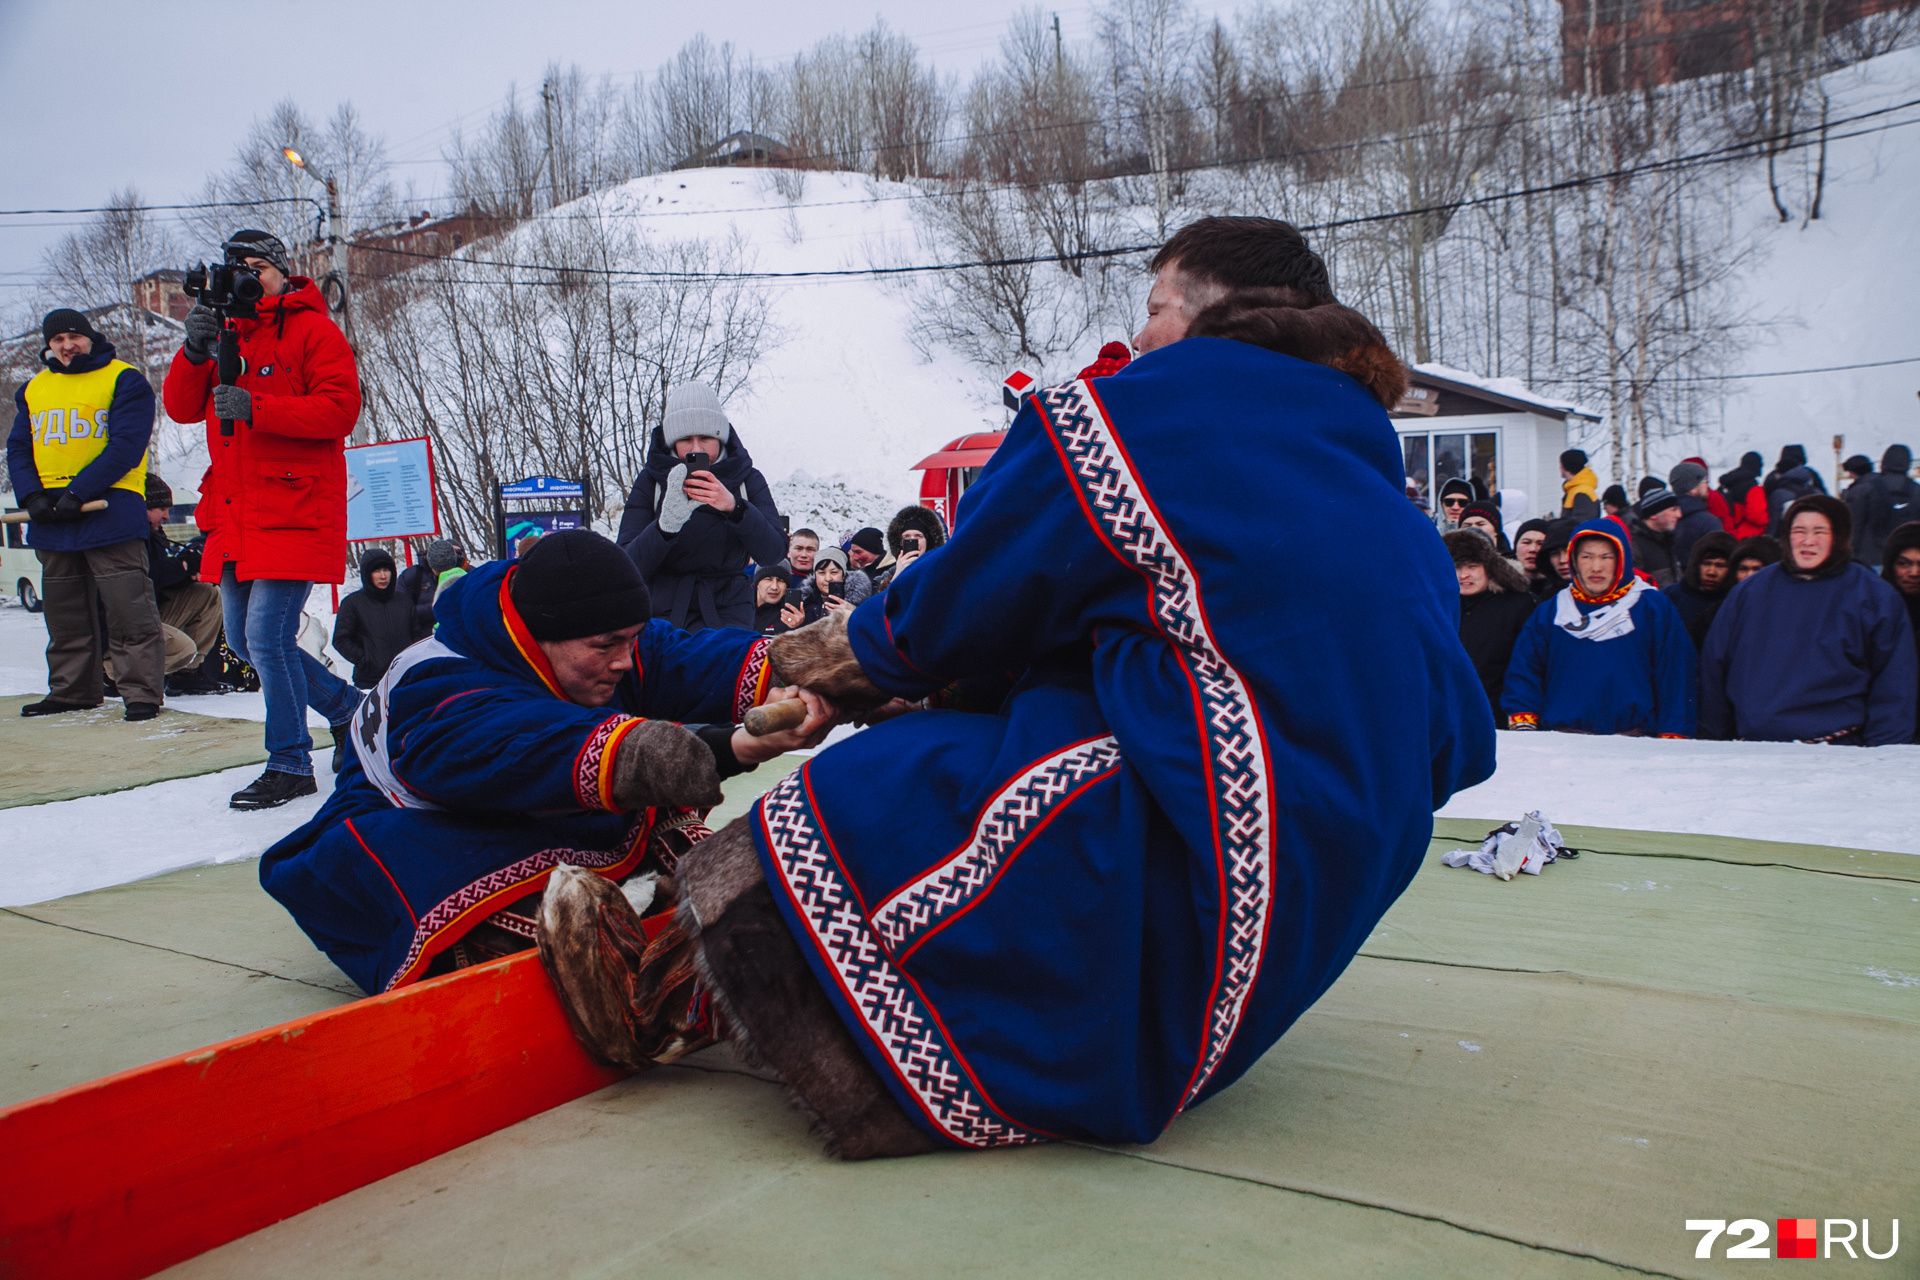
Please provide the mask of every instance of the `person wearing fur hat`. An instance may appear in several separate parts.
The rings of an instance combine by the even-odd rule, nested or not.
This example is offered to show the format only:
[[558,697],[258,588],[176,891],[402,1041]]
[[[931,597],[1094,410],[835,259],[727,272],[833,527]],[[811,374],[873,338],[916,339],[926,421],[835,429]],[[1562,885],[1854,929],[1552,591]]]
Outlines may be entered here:
[[[1910,625],[1920,658],[1920,521],[1904,523],[1891,532],[1883,549],[1882,577],[1898,591],[1907,610]],[[1915,741],[1920,743],[1920,707],[1917,707]]]
[[[854,709],[933,699],[939,706],[893,717],[816,754],[680,864],[681,919],[697,934],[701,983],[742,1041],[796,1092],[835,1154],[858,1158],[1005,1147],[1047,1141],[1151,1143],[1178,1116],[1232,1086],[1336,979],[1426,857],[1435,806],[1492,772],[1494,731],[1484,692],[1457,638],[1458,583],[1426,517],[1408,505],[1389,410],[1405,392],[1407,372],[1371,323],[1333,299],[1324,264],[1294,227],[1264,217],[1201,218],[1161,248],[1135,360],[1118,372],[1034,392],[968,495],[965,526],[856,610],[770,641],[781,676]],[[636,1011],[621,1035],[586,1040],[597,1057],[632,1061],[663,1036],[658,981],[597,939],[637,926],[610,885],[570,876],[548,892],[540,928],[559,947],[598,948],[602,986],[567,999]],[[1313,510],[1314,537],[1330,547],[1366,546],[1393,569],[1392,590],[1355,592],[1344,556],[1298,556],[1286,564],[1288,618],[1274,625],[1274,493],[1338,494]],[[991,700],[951,703],[973,679],[995,683]],[[1225,460],[1195,449],[1225,431],[1235,442]]]
[[1757,534],[1741,540],[1735,545],[1731,553],[1732,578],[1735,585],[1770,565],[1778,563],[1783,557],[1783,549],[1777,540],[1765,534]]
[[1680,580],[1660,589],[1679,612],[1696,649],[1702,648],[1714,615],[1735,583],[1730,560],[1735,544],[1730,534],[1717,530],[1701,538],[1693,545],[1686,570]]
[[891,521],[887,531],[887,544],[895,564],[894,574],[902,571],[927,552],[940,546],[946,541],[946,531],[938,514],[929,508],[916,504],[902,508]]
[[1488,537],[1476,527],[1465,527],[1443,536],[1454,563],[1460,595],[1459,636],[1486,693],[1497,728],[1507,728],[1507,716],[1500,706],[1503,683],[1516,639],[1536,607],[1525,577],[1514,562],[1499,554]]
[[1796,500],[1785,514],[1788,542],[1784,559],[1739,583],[1719,609],[1702,652],[1701,723],[1703,737],[1738,740],[1825,742],[1874,746],[1912,741],[1920,676],[1909,612],[1897,589],[1852,558],[1850,513],[1842,501],[1818,493]]
[[720,781],[782,751],[817,744],[834,716],[830,705],[808,693],[809,720],[799,727],[756,739],[735,726],[750,708],[790,692],[772,688],[767,639],[739,629],[684,632],[655,617],[638,568],[614,543],[588,530],[561,530],[542,537],[522,560],[484,563],[439,593],[437,633],[409,647],[388,666],[350,725],[354,749],[330,797],[314,818],[267,850],[259,866],[262,885],[346,974],[369,994],[397,988],[429,975],[533,945],[531,914],[550,875],[563,863],[615,881],[645,870],[667,873],[695,813],[720,801]]
[[767,482],[757,469],[711,386],[690,381],[670,388],[661,425],[652,432],[646,465],[630,491],[617,539],[647,579],[656,615],[685,630],[721,627],[752,628],[755,608],[752,588],[744,572],[748,564],[772,564],[786,558],[788,541]]
[[[141,371],[116,358],[115,348],[78,309],[60,308],[44,316],[42,370],[19,386],[14,398],[16,410],[6,449],[11,489],[30,516],[29,542],[41,566],[49,696],[21,707],[22,716],[37,717],[88,709],[104,701],[103,667],[110,659],[127,721],[152,719],[164,701],[165,640],[149,576],[144,492],[155,413],[153,389]],[[106,509],[89,512],[82,508],[99,500]]]
[[1696,722],[1697,664],[1695,650],[1673,605],[1634,573],[1633,548],[1615,521],[1603,518],[1579,526],[1571,543],[1572,582],[1560,594],[1538,606],[1520,633],[1506,676],[1502,700],[1511,728],[1674,738],[1692,737]]

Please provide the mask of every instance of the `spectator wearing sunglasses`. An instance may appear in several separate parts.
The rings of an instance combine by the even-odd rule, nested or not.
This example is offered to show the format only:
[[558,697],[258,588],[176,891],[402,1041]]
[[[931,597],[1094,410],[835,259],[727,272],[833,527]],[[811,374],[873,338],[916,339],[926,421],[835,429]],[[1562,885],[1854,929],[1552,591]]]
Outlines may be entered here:
[[1435,521],[1443,533],[1450,532],[1460,527],[1460,522],[1468,506],[1474,502],[1475,496],[1471,484],[1464,479],[1454,478],[1446,481],[1442,487],[1440,497],[1440,509]]

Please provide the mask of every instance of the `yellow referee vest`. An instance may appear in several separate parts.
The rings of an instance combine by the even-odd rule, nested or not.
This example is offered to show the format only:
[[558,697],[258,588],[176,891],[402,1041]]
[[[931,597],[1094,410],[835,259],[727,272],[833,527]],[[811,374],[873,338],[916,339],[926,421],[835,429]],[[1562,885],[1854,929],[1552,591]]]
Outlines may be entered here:
[[[103,452],[110,439],[109,411],[120,374],[134,366],[115,359],[99,369],[77,375],[43,370],[28,382],[25,393],[30,422],[34,464],[46,488],[65,487],[87,465]],[[138,463],[110,487],[129,490],[144,497],[148,458],[144,452]]]

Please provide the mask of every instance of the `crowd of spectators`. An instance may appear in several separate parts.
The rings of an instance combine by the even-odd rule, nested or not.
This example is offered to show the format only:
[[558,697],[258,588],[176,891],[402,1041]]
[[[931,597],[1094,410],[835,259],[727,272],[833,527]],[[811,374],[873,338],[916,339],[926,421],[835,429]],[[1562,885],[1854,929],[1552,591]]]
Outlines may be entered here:
[[1910,477],[1911,453],[1897,444],[1887,449],[1877,472],[1863,456],[1846,464],[1852,481],[1839,497],[1829,496],[1801,446],[1787,446],[1767,476],[1760,455],[1751,452],[1713,488],[1705,461],[1692,457],[1641,483],[1632,502],[1621,484],[1600,491],[1584,452],[1562,454],[1563,502],[1557,516],[1520,521],[1509,538],[1497,503],[1443,490],[1440,524],[1460,582],[1460,637],[1482,680],[1497,724],[1507,729],[1877,746],[1920,741],[1920,486]]

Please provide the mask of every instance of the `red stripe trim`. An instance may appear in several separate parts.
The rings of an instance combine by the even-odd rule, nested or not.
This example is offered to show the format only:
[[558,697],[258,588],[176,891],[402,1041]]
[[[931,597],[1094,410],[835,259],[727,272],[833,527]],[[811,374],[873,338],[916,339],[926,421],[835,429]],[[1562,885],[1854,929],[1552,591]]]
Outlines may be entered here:
[[379,857],[375,854],[354,825],[352,819],[348,819],[344,824],[366,854],[378,866],[389,881],[417,931],[419,919],[395,879]]
[[565,698],[543,651],[526,626],[511,598],[510,582],[521,566],[516,565],[509,568],[502,578],[499,597],[503,623],[521,656],[545,686],[557,697]]
[[896,958],[896,963],[903,966],[909,958],[929,940],[982,903],[997,885],[999,880],[1022,852],[1072,803],[1093,786],[1119,773],[1121,766],[1115,766],[1089,778],[1081,785],[1061,798],[1051,810],[1002,859],[994,874],[963,906],[952,912],[927,930]]
[[[895,969],[901,980],[911,988],[939,1029],[953,1057],[977,1092],[982,1104],[1009,1125],[1051,1138],[1059,1138],[1057,1134],[1014,1120],[992,1100],[956,1043],[936,1008],[910,974],[896,965]],[[856,881],[850,876],[811,791],[810,760],[801,768],[801,784],[815,824],[848,890],[859,905],[861,916],[860,925],[884,952],[884,947],[868,923],[869,913]],[[934,1128],[946,1136],[946,1129],[927,1107],[918,1090],[905,1078],[893,1056],[863,1017],[859,1024]],[[850,1007],[855,1007],[855,1000],[835,966],[830,962],[825,966],[833,972],[835,983]],[[805,913],[782,874],[780,879],[795,907],[796,913],[804,919]],[[757,806],[768,847],[774,845],[771,834],[766,827],[763,808]]]

